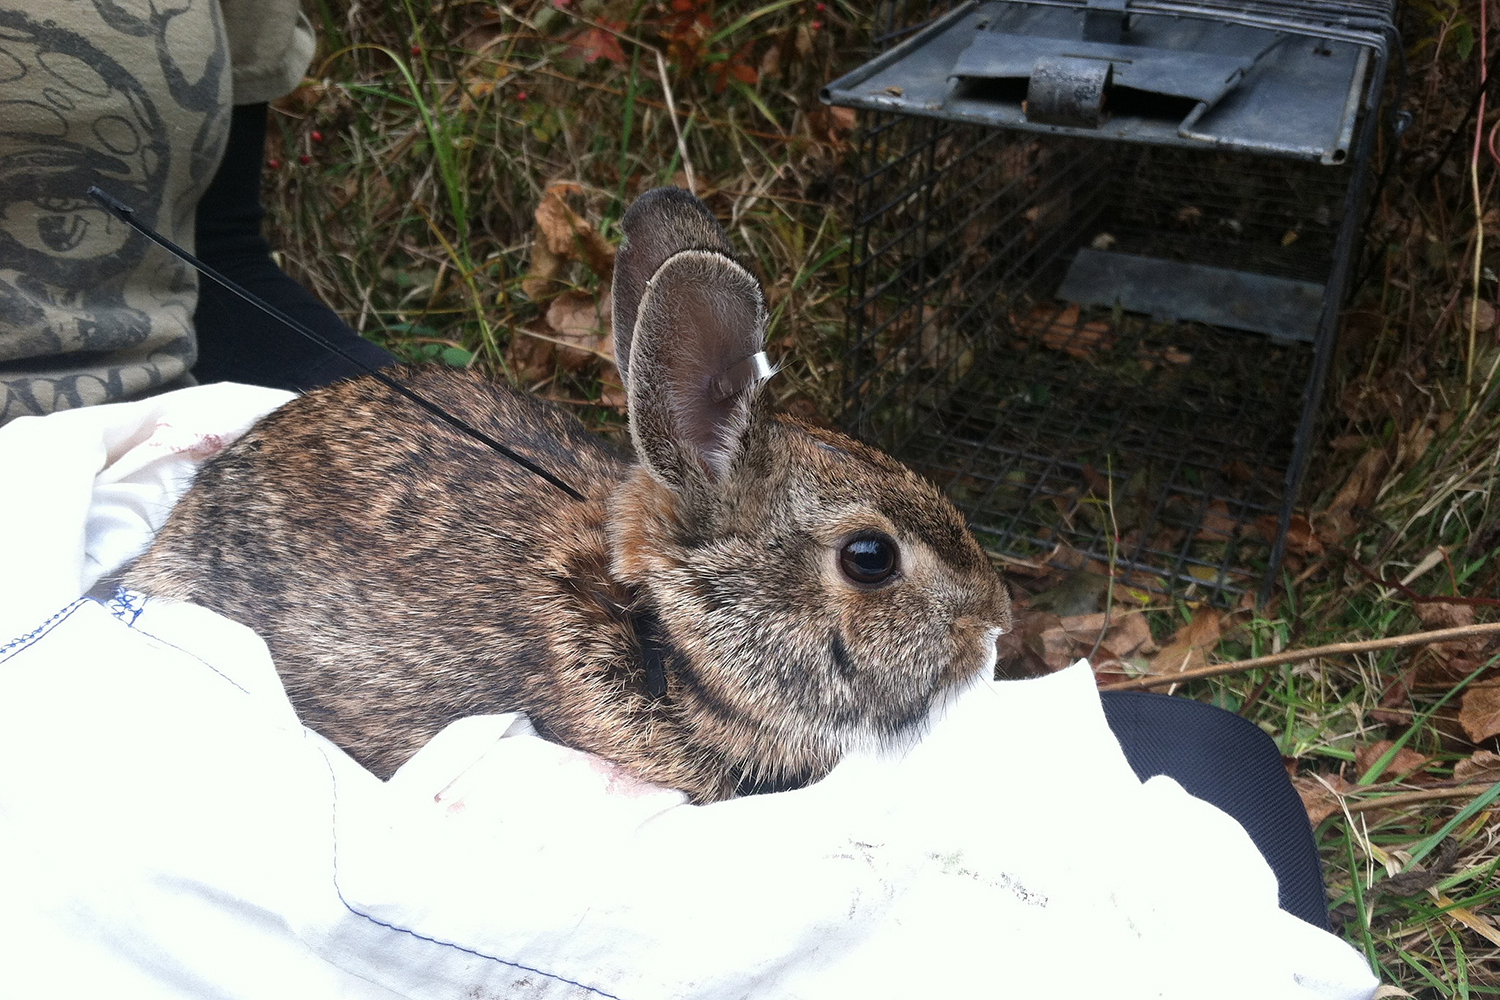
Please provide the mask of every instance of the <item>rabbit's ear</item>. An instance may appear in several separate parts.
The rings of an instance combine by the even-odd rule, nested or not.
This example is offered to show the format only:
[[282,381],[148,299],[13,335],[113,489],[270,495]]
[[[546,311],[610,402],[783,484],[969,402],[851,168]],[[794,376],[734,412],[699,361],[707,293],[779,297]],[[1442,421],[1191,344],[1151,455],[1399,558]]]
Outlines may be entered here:
[[[626,384],[632,434],[638,454],[656,478],[678,492],[721,482],[728,472],[753,415],[766,370],[762,356],[767,314],[759,282],[720,247],[696,245],[694,237],[716,232],[718,242],[727,242],[706,209],[684,192],[654,192],[637,202],[625,218],[626,243],[617,260],[615,301],[616,345],[629,351],[622,369]],[[655,264],[644,282],[638,280],[648,264]],[[622,339],[620,331],[634,320],[630,335]],[[647,197],[648,211],[636,214]]]
[[628,380],[631,350],[640,300],[652,278],[671,256],[686,250],[706,250],[733,256],[727,236],[709,210],[689,192],[676,188],[658,188],[641,195],[626,212],[621,222],[624,238],[615,262],[612,292],[612,321],[616,362],[622,378]]

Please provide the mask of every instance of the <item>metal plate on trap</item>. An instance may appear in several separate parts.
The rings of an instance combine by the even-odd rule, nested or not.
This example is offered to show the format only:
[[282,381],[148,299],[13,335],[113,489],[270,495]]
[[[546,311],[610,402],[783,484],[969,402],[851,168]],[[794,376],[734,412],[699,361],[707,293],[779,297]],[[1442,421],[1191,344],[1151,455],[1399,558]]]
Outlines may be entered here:
[[1082,247],[1077,253],[1055,295],[1067,301],[1110,307],[1172,321],[1198,321],[1222,328],[1265,334],[1282,340],[1311,341],[1315,338],[1324,303],[1325,287],[1321,284],[1215,267]]
[[[1353,42],[1161,14],[1133,14],[1123,45],[1084,41],[1085,8],[1007,0],[964,4],[899,45],[825,87],[820,97],[830,104],[1051,133],[1200,148],[1226,148],[1335,164],[1347,158],[1371,60],[1371,50]],[[1093,126],[1027,117],[1027,85],[1036,86],[1039,62],[1045,70],[1059,58],[1075,67],[1092,59],[1111,69],[1109,91],[1096,94],[1100,107],[1084,109]]]

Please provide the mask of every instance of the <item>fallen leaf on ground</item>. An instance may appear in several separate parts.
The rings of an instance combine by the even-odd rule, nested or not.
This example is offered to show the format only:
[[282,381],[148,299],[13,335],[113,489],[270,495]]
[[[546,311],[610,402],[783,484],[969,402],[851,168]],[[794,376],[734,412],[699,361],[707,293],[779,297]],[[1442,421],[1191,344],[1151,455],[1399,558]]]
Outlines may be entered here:
[[1481,299],[1476,302],[1473,298],[1465,298],[1462,305],[1461,318],[1466,327],[1469,322],[1471,314],[1475,315],[1475,327],[1477,331],[1483,332],[1491,330],[1496,326],[1497,316],[1495,306],[1485,300]]
[[[1323,554],[1324,548],[1307,518],[1301,515],[1295,515],[1290,519],[1286,540],[1286,551],[1292,554],[1306,556],[1317,556]],[[1264,515],[1256,520],[1256,528],[1268,542],[1274,542],[1279,524],[1279,518],[1274,515]]]
[[552,252],[545,239],[538,238],[533,243],[530,264],[528,272],[521,282],[522,292],[535,302],[545,297],[562,276],[566,263],[564,258]]
[[1158,364],[1175,365],[1180,366],[1190,364],[1193,358],[1192,354],[1174,346],[1168,345],[1164,347],[1141,346],[1136,352],[1136,356],[1146,370],[1153,370]]
[[1199,529],[1195,532],[1194,539],[1202,541],[1221,541],[1228,540],[1238,525],[1238,520],[1231,515],[1226,501],[1216,498],[1210,502],[1203,514]]
[[[1431,759],[1407,748],[1401,748],[1381,772],[1380,779],[1386,780],[1404,777],[1418,770]],[[1356,765],[1362,775],[1367,774],[1375,764],[1395,743],[1390,740],[1384,740],[1365,746],[1357,747],[1355,751]]]
[[1155,648],[1145,616],[1137,610],[1117,610],[1112,613],[1106,626],[1106,616],[1103,612],[1064,617],[1028,608],[1017,616],[1017,625],[1008,642],[1002,636],[1002,649],[1026,659],[1032,672],[1056,672],[1083,658],[1093,655],[1097,678],[1103,682],[1128,678],[1125,667],[1153,652]]
[[1074,357],[1086,359],[1101,351],[1110,349],[1115,345],[1117,338],[1110,324],[1103,321],[1080,322],[1081,312],[1078,303],[1069,303],[1059,313],[1053,305],[1043,304],[1036,306],[1025,316],[1011,315],[1011,320],[1017,331],[1029,341],[1040,335],[1042,344],[1048,349],[1062,351]]
[[[1474,609],[1472,605],[1437,601],[1422,601],[1415,604],[1415,610],[1425,629],[1434,630],[1472,625],[1474,621]],[[1477,636],[1467,641],[1483,644],[1483,638]]]
[[1291,779],[1302,801],[1310,822],[1315,827],[1329,816],[1341,810],[1340,794],[1354,787],[1340,775],[1298,775]]
[[532,385],[554,374],[555,346],[549,341],[528,334],[526,330],[517,328],[513,332],[505,352],[507,364],[521,385]]
[[997,654],[996,677],[1002,679],[1016,679],[1049,673],[1061,668],[1052,665],[1058,655],[1054,651],[1054,660],[1050,662],[1043,634],[1059,625],[1057,616],[1019,605],[1014,611],[1012,630],[1000,636],[997,642]]
[[[1415,661],[1419,664],[1421,679],[1425,682],[1451,683],[1461,680],[1476,669],[1486,656],[1491,637],[1479,635],[1451,641],[1431,644],[1416,654]],[[1443,602],[1424,601],[1415,603],[1415,610],[1426,631],[1468,626],[1474,624],[1474,609],[1472,605]]]
[[1373,504],[1389,464],[1389,456],[1383,447],[1368,448],[1355,465],[1344,485],[1326,509],[1318,516],[1317,533],[1323,544],[1338,544],[1355,533],[1359,527],[1352,512],[1357,509],[1366,509]]
[[1500,780],[1500,755],[1490,751],[1481,750],[1454,765],[1453,779],[1459,783],[1482,782],[1490,783]]
[[1106,574],[1093,572],[1089,569],[1079,568],[1067,572],[1049,588],[1033,595],[1030,599],[1032,609],[1048,611],[1065,619],[1093,613],[1103,606],[1110,586],[1109,578]]
[[601,389],[598,404],[618,411],[624,411],[629,403],[625,387],[605,379],[600,382]]
[[581,261],[595,274],[607,280],[612,274],[615,249],[598,231],[593,224],[579,215],[567,204],[566,196],[580,191],[576,184],[554,184],[547,188],[535,212],[538,234],[552,254],[565,259]]
[[587,366],[594,358],[602,356],[612,360],[612,339],[609,326],[609,297],[607,289],[597,298],[581,291],[567,291],[557,296],[548,307],[546,321],[560,349],[557,355],[558,362],[575,372]]
[[1500,734],[1500,686],[1470,688],[1464,693],[1459,714],[1459,721],[1465,733],[1476,743]]
[[[564,53],[564,58],[582,59],[585,63],[592,63],[602,58],[622,66],[627,60],[617,36],[604,28],[591,26],[579,30],[568,38],[569,46]],[[623,22],[601,22],[618,31],[625,26]]]
[[1151,659],[1150,669],[1153,674],[1171,674],[1207,666],[1207,653],[1218,643],[1221,636],[1221,613],[1210,606],[1198,609],[1192,620],[1178,629],[1169,643]]

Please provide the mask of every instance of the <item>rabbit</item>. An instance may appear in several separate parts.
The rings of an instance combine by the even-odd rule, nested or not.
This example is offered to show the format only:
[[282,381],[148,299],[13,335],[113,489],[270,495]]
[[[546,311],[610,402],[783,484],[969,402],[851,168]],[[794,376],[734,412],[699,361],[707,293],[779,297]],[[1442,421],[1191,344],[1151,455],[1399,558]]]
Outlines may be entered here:
[[394,377],[557,475],[584,495],[581,502],[434,419],[369,375],[314,390],[274,411],[202,469],[148,550],[122,578],[126,586],[154,598],[196,602],[248,626],[264,638],[301,719],[385,779],[448,723],[471,714],[523,710],[543,736],[598,755],[701,804],[751,792],[799,787],[824,775],[850,748],[901,739],[919,729],[939,696],[994,664],[997,637],[1012,621],[1007,588],[953,506],[931,484],[871,446],[771,411],[763,377],[744,377],[748,361],[762,359],[768,315],[759,283],[734,257],[727,235],[702,202],[676,188],[642,195],[625,214],[614,282],[613,330],[637,462],[631,463],[559,408],[461,371],[428,367],[394,368]]

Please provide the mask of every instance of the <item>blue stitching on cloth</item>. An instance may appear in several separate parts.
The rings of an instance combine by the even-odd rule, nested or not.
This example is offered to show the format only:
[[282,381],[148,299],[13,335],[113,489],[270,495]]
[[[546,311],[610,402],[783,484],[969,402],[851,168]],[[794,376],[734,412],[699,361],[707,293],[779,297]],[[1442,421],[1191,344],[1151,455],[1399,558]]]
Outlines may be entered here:
[[143,611],[148,599],[146,595],[127,589],[122,586],[118,586],[107,600],[99,602],[109,613],[132,629],[136,620]]
[[71,604],[63,608],[32,631],[14,639],[0,647],[0,662],[3,662],[22,650],[39,640],[68,617],[80,607],[87,602],[88,598],[80,598]]
[[178,652],[196,661],[244,694],[250,694],[245,688],[220,670],[212,663],[187,649],[136,626],[136,622],[150,600],[149,596],[119,586],[107,601],[98,601],[109,613],[128,628],[149,639]]
[[612,1000],[623,1000],[616,995],[578,981],[517,962],[484,953],[461,945],[427,936],[410,929],[395,925],[358,910],[346,899],[338,882],[338,841],[336,813],[337,809],[337,777],[325,751],[321,747],[317,747],[329,772],[333,795],[332,807],[330,811],[333,860],[333,888],[340,901],[350,913],[383,928],[408,935],[418,940],[449,948],[522,971],[536,974]]

